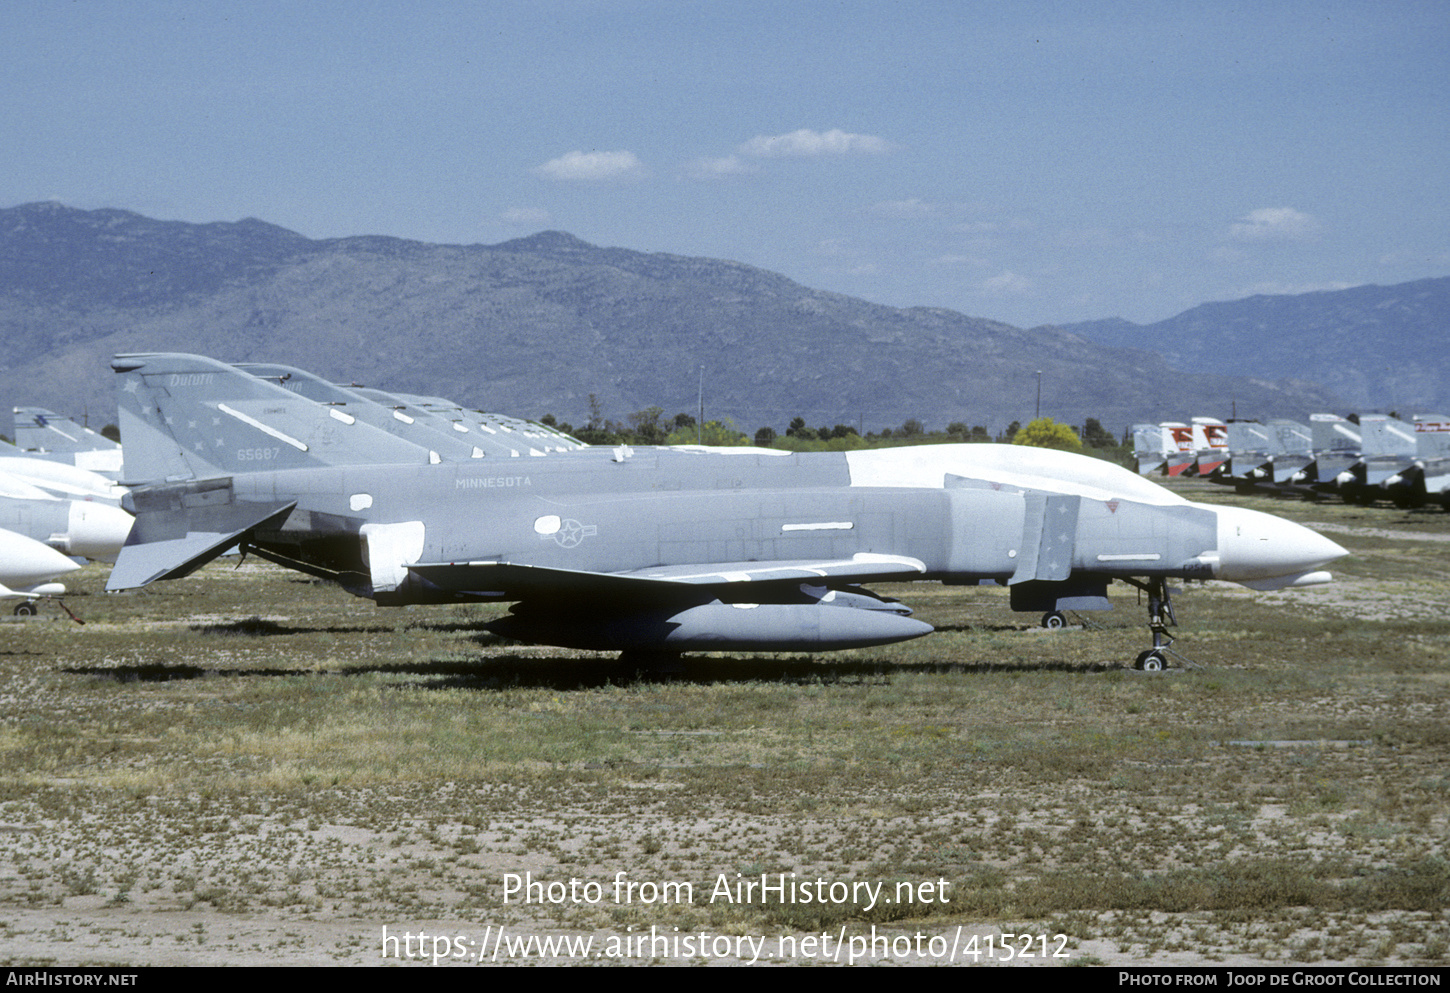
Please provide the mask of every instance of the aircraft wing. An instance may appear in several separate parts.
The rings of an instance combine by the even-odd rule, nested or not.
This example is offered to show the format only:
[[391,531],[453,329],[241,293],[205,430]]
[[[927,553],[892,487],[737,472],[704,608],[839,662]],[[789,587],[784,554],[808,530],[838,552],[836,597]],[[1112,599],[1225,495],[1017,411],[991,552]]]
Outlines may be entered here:
[[918,577],[927,571],[923,561],[906,556],[860,553],[846,559],[761,561],[660,566],[606,573],[570,570],[502,562],[422,563],[407,566],[409,572],[442,589],[501,599],[518,599],[539,595],[570,595],[668,597],[671,591],[693,597],[711,588],[734,587],[737,591],[749,585],[801,584],[823,585],[848,584],[891,579],[904,580]]

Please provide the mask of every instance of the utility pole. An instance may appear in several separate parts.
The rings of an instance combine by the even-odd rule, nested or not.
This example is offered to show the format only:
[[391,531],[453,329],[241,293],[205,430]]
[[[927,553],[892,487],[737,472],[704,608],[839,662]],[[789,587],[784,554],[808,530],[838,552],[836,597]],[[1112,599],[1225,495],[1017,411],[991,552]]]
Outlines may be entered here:
[[1036,410],[1034,419],[1040,419],[1041,399],[1041,384],[1042,370],[1036,370],[1037,382],[1037,391]]

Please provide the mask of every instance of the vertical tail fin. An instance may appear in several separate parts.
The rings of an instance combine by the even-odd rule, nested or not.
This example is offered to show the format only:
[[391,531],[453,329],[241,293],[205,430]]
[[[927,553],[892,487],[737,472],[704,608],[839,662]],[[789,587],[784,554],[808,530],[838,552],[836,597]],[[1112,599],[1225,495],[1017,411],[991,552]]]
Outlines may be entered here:
[[199,479],[246,472],[340,465],[395,463],[427,464],[439,457],[425,448],[370,427],[340,411],[323,406],[216,360],[181,352],[117,355],[111,365],[118,375],[117,396],[128,481],[134,483]]
[[1417,443],[1415,427],[1389,415],[1375,414],[1363,414],[1360,418],[1360,427],[1362,442],[1362,453],[1367,456],[1374,455],[1393,455],[1413,457],[1417,454]]

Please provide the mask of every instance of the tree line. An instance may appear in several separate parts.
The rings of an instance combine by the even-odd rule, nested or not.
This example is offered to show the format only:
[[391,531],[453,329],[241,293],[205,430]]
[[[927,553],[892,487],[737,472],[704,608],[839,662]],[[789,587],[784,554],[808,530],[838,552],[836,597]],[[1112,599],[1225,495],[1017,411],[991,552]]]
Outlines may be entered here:
[[1088,451],[1128,464],[1129,438],[1120,439],[1104,429],[1098,419],[1090,418],[1079,428],[1042,416],[1023,425],[1016,420],[995,436],[986,427],[954,421],[941,430],[929,430],[923,422],[911,417],[897,427],[861,434],[856,427],[846,424],[811,426],[800,416],[793,418],[783,435],[770,426],[759,427],[752,436],[739,429],[730,418],[700,422],[696,416],[682,411],[669,419],[661,406],[651,406],[629,414],[623,422],[604,417],[597,395],[590,394],[590,421],[577,427],[546,413],[540,422],[592,445],[662,445],[753,446],[792,451],[844,451],[911,444],[985,443],[1018,444],[1072,451]]

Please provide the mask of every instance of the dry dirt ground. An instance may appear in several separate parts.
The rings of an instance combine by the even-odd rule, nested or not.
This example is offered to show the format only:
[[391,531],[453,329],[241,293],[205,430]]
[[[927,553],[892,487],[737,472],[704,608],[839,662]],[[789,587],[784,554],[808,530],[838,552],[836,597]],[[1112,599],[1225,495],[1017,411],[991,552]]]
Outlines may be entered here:
[[381,609],[261,563],[219,562],[188,579],[117,597],[100,594],[106,571],[88,567],[67,602],[84,626],[48,605],[40,617],[0,622],[0,959],[10,964],[805,963],[1087,965],[1450,964],[1450,560],[1450,514],[1285,505],[1351,548],[1334,587],[1265,595],[1211,583],[1178,596],[1180,649],[1192,665],[1148,675],[1125,666],[1147,638],[1134,595],[1118,593],[1116,611],[1052,634],[1007,609],[1002,591],[894,586],[939,632],[923,640],[875,650],[783,658],[700,656],[669,672],[627,672],[610,657],[506,644],[479,630],[497,607]]

